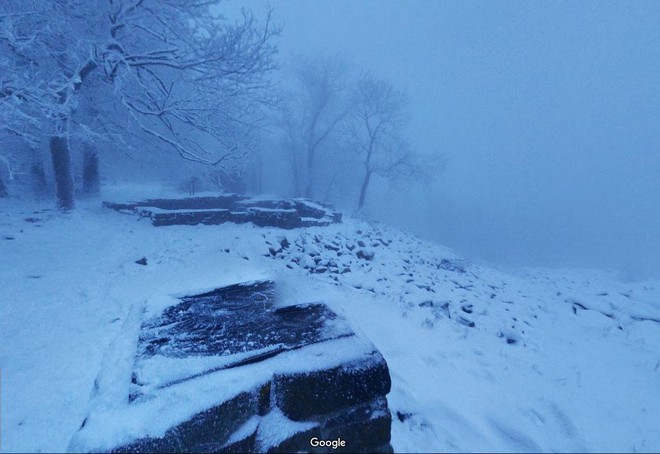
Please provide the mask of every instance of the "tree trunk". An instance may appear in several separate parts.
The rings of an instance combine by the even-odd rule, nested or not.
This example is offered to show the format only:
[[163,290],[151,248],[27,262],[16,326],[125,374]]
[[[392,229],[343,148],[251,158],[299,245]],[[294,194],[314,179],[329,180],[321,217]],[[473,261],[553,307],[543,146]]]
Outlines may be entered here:
[[8,196],[8,192],[7,187],[1,174],[0,175],[0,197],[6,197]]
[[98,196],[100,192],[99,162],[98,153],[95,147],[91,145],[85,145],[83,153],[83,194],[91,196]]
[[368,187],[370,181],[371,173],[370,171],[367,171],[361,187],[359,198],[358,207],[359,210],[363,210],[362,209],[364,205],[366,194]]
[[312,195],[312,191],[314,182],[314,155],[315,149],[310,146],[307,153],[307,179],[304,194],[305,198],[311,199]]
[[312,188],[313,180],[312,171],[312,167],[308,167],[307,172],[307,176],[305,184],[304,192],[303,193],[303,197],[310,199],[311,199],[312,195]]
[[48,186],[42,158],[39,153],[33,152],[34,156],[30,168],[31,183],[33,196],[37,199],[45,199],[48,193]]
[[58,208],[65,211],[71,210],[75,207],[74,188],[74,183],[71,165],[71,157],[68,140],[68,136],[54,136],[50,138],[50,148],[56,185],[56,195]]

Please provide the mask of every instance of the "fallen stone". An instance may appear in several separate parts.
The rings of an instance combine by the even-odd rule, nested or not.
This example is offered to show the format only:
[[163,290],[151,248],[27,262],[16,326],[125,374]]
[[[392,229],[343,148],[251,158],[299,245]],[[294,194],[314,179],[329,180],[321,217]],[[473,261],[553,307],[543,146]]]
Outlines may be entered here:
[[374,251],[363,249],[361,249],[357,251],[356,256],[361,259],[363,259],[369,261],[373,260],[375,253]]
[[471,328],[475,326],[475,323],[472,321],[462,317],[459,317],[458,322],[466,326]]

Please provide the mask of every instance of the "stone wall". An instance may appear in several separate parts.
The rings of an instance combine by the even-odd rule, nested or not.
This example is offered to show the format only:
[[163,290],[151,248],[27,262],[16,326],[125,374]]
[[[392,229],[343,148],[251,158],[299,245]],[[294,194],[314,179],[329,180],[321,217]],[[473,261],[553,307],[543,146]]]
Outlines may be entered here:
[[257,199],[235,195],[223,195],[212,197],[197,197],[174,199],[150,199],[140,202],[119,203],[115,202],[103,202],[104,206],[120,211],[134,213],[151,219],[154,226],[206,224],[213,225],[228,222],[240,223],[251,222],[259,226],[269,226],[290,229],[301,227],[322,226],[341,221],[342,215],[329,205],[304,199]]

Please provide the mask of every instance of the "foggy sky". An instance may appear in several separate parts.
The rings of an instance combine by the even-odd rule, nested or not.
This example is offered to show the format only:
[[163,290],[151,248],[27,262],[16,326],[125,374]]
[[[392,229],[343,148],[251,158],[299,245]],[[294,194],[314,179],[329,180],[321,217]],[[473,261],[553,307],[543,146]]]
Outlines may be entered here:
[[[627,277],[660,277],[660,2],[621,2],[430,1],[336,0],[331,1],[271,0],[277,18],[285,23],[279,49],[284,57],[294,54],[342,54],[407,91],[411,98],[413,143],[422,151],[445,154],[447,165],[428,194],[414,196],[415,204],[398,210],[405,215],[395,220],[470,257],[513,266],[574,266],[607,268],[623,271]],[[384,208],[371,206],[374,215],[384,216]],[[264,6],[251,3],[258,12]]]

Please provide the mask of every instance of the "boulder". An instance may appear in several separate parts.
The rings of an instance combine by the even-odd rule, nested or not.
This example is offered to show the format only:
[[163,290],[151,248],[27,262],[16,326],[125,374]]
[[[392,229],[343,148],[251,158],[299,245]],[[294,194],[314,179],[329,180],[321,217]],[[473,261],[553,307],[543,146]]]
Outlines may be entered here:
[[[113,391],[100,398],[104,405],[90,406],[91,410],[70,448],[85,451],[130,452],[328,452],[330,448],[310,446],[311,437],[326,440],[341,438],[346,443],[332,452],[391,452],[390,439],[391,418],[386,397],[392,387],[387,362],[372,343],[352,330],[347,322],[321,302],[279,307],[275,300],[274,282],[255,281],[231,285],[196,295],[182,297],[180,302],[141,322],[129,392],[124,401]],[[113,430],[107,430],[107,420],[113,420]],[[118,399],[114,406],[107,404],[112,398]],[[109,382],[103,376],[96,383]]]

